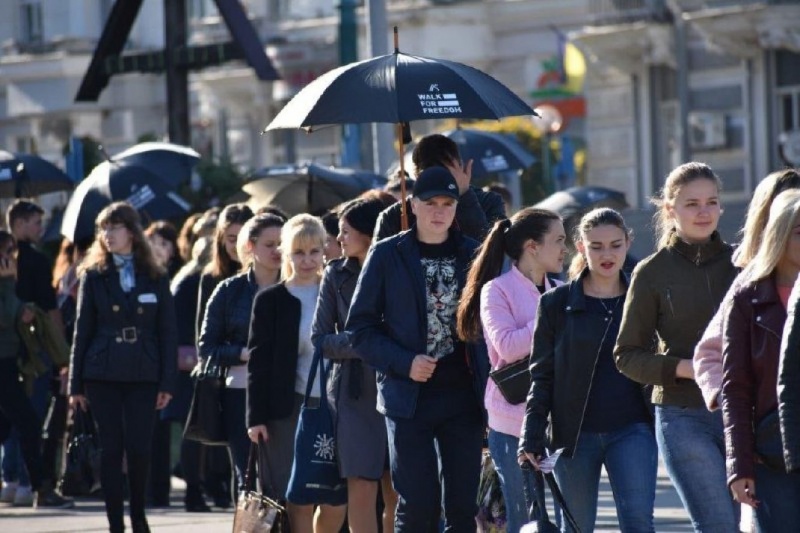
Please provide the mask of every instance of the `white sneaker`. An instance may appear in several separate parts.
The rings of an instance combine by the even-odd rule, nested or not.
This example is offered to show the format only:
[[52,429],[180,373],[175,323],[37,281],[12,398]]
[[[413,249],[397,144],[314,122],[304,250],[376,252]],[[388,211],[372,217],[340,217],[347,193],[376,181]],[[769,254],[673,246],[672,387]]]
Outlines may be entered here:
[[33,505],[34,495],[30,486],[21,486],[17,487],[13,502],[13,506],[24,506],[29,507]]
[[0,489],[0,503],[13,503],[15,498],[16,491],[18,486],[18,482],[8,482],[3,484],[2,489]]

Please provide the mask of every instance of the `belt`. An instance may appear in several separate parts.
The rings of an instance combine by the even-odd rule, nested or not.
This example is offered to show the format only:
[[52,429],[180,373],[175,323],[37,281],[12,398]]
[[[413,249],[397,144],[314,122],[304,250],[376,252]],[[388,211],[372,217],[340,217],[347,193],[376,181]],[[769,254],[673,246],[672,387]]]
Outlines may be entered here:
[[122,343],[135,344],[140,338],[142,332],[139,328],[132,326],[119,329],[104,328],[99,331],[98,334],[113,337],[117,343]]

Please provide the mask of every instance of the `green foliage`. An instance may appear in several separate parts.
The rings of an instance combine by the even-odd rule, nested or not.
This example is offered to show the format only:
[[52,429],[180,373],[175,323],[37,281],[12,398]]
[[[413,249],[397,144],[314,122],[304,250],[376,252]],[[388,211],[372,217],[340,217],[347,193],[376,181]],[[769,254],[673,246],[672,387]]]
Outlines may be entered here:
[[[101,143],[88,134],[79,138],[82,145],[82,151],[84,175],[85,178],[96,166],[105,161],[105,158],[101,149]],[[68,142],[64,146],[62,149],[62,154],[66,156],[69,152],[70,147]]]
[[215,161],[208,159],[201,159],[195,168],[202,181],[202,185],[199,191],[194,191],[187,185],[182,186],[180,194],[193,205],[193,211],[203,211],[213,205],[214,201],[218,202],[223,201],[240,191],[243,183],[243,175],[237,167],[228,160]]

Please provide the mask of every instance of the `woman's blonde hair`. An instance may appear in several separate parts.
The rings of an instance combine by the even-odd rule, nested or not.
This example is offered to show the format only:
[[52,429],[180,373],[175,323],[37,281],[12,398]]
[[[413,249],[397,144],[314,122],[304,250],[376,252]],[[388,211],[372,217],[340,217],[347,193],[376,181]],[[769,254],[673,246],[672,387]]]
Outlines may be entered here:
[[723,186],[719,178],[707,164],[698,162],[690,162],[681,165],[672,170],[667,177],[663,186],[656,197],[650,200],[657,208],[653,218],[653,223],[656,235],[656,250],[662,249],[669,243],[670,235],[675,229],[674,222],[668,213],[667,207],[673,205],[682,187],[698,179],[706,179],[713,182],[719,191]]
[[281,228],[284,224],[284,220],[273,214],[265,213],[257,215],[245,222],[237,237],[236,249],[241,265],[241,272],[247,271],[253,264],[255,259],[252,247],[259,238],[264,230],[272,227]]
[[747,283],[753,283],[771,276],[784,254],[795,225],[800,209],[800,190],[794,189],[782,192],[774,199],[769,210],[769,216],[764,230],[761,244],[755,256],[745,269],[743,275]]
[[[283,226],[281,232],[281,240],[282,266],[281,273],[282,279],[287,280],[293,276],[294,272],[291,257],[293,250],[309,245],[323,248],[326,235],[325,229],[320,218],[307,214],[299,214],[289,219]],[[321,268],[319,273],[321,276]]]
[[787,169],[769,174],[758,184],[749,205],[744,224],[740,232],[742,240],[733,255],[733,264],[740,268],[745,268],[756,255],[760,247],[764,229],[767,223],[771,205],[777,196],[784,191],[792,189],[800,189],[800,173],[795,169]]

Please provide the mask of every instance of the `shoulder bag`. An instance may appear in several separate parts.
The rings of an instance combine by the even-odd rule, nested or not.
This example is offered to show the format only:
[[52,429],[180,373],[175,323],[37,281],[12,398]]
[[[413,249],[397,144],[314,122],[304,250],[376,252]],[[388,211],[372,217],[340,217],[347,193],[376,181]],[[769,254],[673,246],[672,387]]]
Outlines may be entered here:
[[491,371],[489,375],[506,401],[513,405],[520,404],[525,402],[531,385],[530,362],[530,357],[528,356],[507,365],[501,368]]
[[215,361],[214,357],[208,357],[198,370],[195,376],[194,390],[183,435],[185,439],[197,441],[209,446],[221,446],[229,444],[224,429],[221,399],[225,384],[225,369]]
[[[287,510],[279,503],[263,493],[265,492],[271,494],[275,491],[269,485],[267,470],[262,463],[262,459],[268,461],[267,451],[263,441],[259,438],[259,444],[251,443],[247,469],[245,474],[244,489],[240,494],[234,516],[233,533],[290,533]],[[258,470],[262,485],[262,494],[255,491],[255,477],[256,460],[258,464]]]

